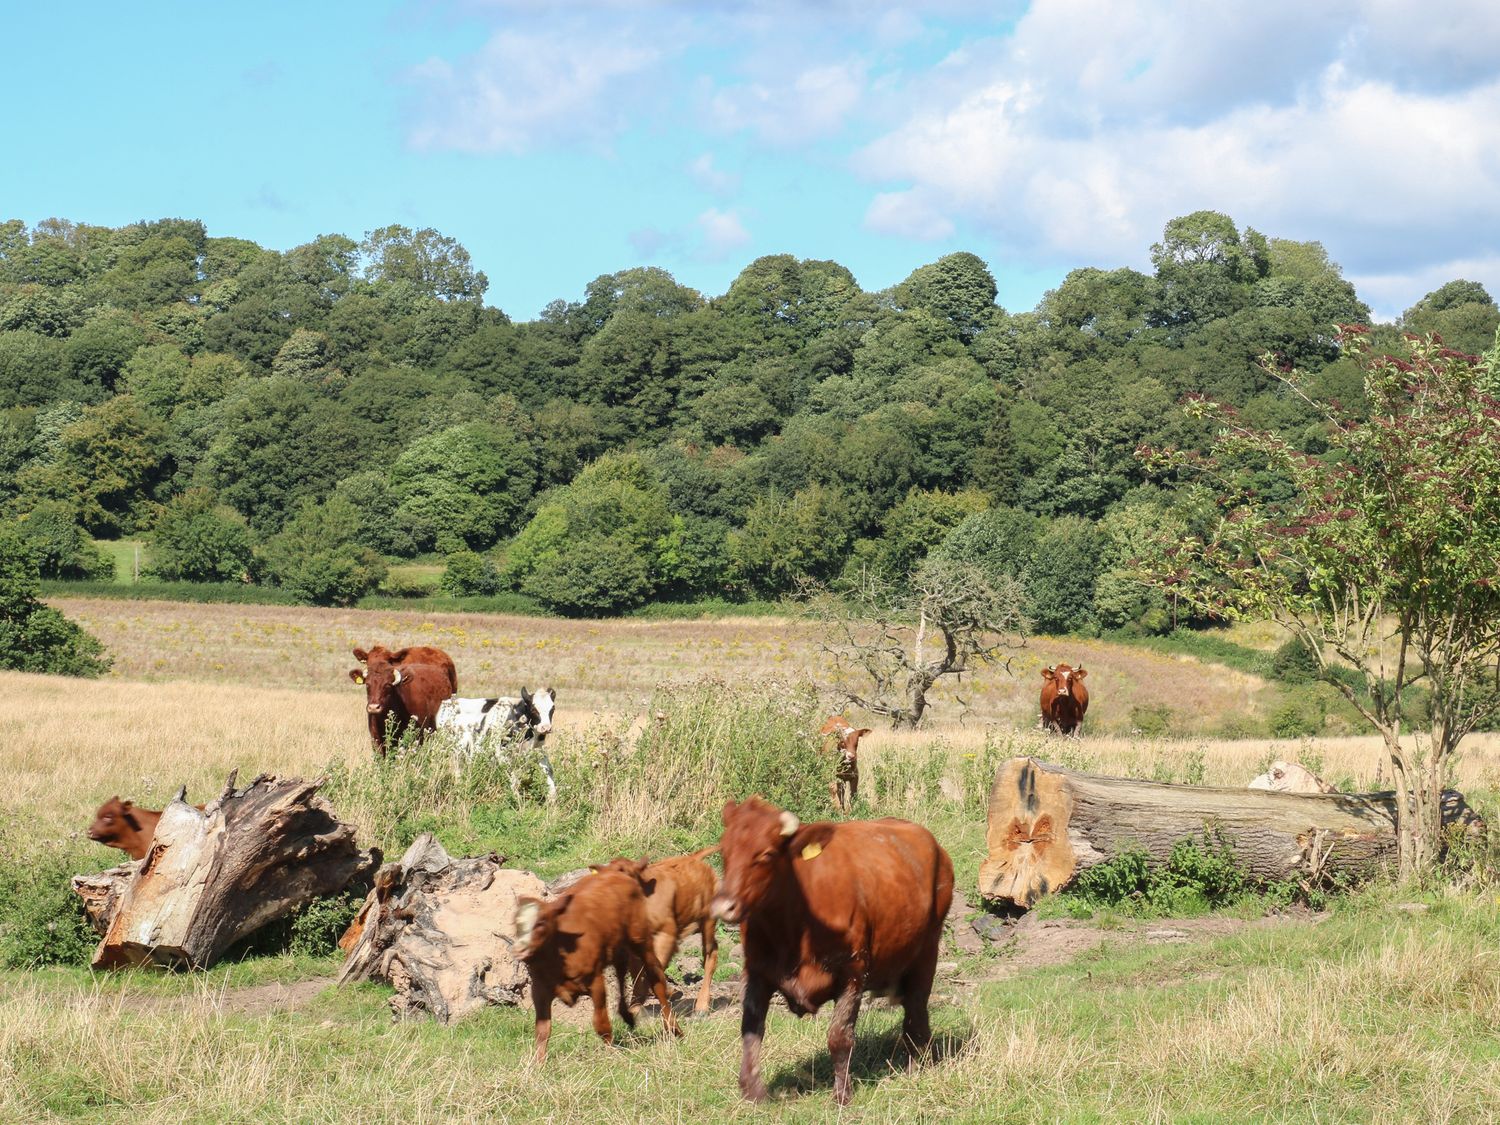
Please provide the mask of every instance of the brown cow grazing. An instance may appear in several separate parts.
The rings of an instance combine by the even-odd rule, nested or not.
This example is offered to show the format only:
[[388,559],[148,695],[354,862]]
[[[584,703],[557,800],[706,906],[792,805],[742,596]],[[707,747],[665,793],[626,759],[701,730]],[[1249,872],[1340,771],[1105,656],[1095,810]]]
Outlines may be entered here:
[[[719,876],[703,859],[719,848],[715,845],[690,854],[662,859],[645,867],[642,877],[656,958],[664,971],[669,965],[683,936],[695,928],[700,932],[703,955],[703,978],[695,1005],[695,1013],[709,1012],[713,977],[718,961],[715,920],[710,908]],[[633,1011],[638,1011],[644,1001],[648,986],[647,976],[642,965],[633,961],[631,969],[634,979],[631,1001]],[[613,870],[629,873],[639,866],[634,862],[621,858],[593,868],[596,872]]]
[[[136,807],[132,801],[122,801],[116,794],[100,805],[86,833],[90,839],[105,845],[123,850],[134,860],[141,860],[148,854],[162,811]],[[194,806],[202,810],[202,804]]]
[[387,752],[387,733],[397,741],[414,722],[419,734],[434,729],[438,710],[443,701],[456,692],[457,679],[453,661],[442,650],[426,646],[414,646],[393,651],[377,646],[367,652],[358,648],[353,650],[355,656],[366,663],[365,669],[353,669],[348,673],[352,681],[366,688],[368,728],[374,748],[382,757]]
[[770,997],[778,991],[794,1015],[810,1014],[832,999],[837,1003],[827,1039],[834,1067],[834,1101],[847,1105],[851,1095],[849,1068],[862,992],[896,995],[904,1007],[902,1037],[914,1059],[931,1044],[928,1005],[945,917],[952,900],[954,877],[951,859],[926,828],[897,818],[802,825],[795,816],[753,796],[740,805],[730,800],[723,809],[723,879],[712,908],[719,919],[740,923],[745,963],[740,1090],[748,1100],[763,1101],[768,1094],[759,1072],[759,1057]]
[[860,738],[872,732],[869,728],[854,729],[844,716],[836,715],[826,720],[819,733],[830,737],[825,738],[821,750],[825,753],[836,744],[840,753],[840,760],[829,786],[830,796],[835,808],[846,813],[851,810],[857,797],[859,777],[858,768],[858,748]]
[[570,1007],[586,992],[592,999],[594,1029],[606,1043],[614,1042],[606,998],[605,969],[613,964],[619,984],[619,1014],[629,1027],[636,1024],[630,1005],[629,965],[632,958],[639,959],[662,1009],[664,1021],[674,1035],[682,1035],[671,1006],[662,967],[655,954],[642,879],[644,862],[622,861],[626,869],[611,868],[582,878],[554,901],[544,903],[526,896],[519,901],[516,933],[530,936],[519,958],[529,969],[536,1015],[535,1062],[544,1062],[551,1030],[551,1008],[555,997]]
[[1083,682],[1088,672],[1081,666],[1075,669],[1065,664],[1058,664],[1055,668],[1049,667],[1042,670],[1043,685],[1040,698],[1041,725],[1044,730],[1053,730],[1061,734],[1079,737],[1089,702],[1088,692]]

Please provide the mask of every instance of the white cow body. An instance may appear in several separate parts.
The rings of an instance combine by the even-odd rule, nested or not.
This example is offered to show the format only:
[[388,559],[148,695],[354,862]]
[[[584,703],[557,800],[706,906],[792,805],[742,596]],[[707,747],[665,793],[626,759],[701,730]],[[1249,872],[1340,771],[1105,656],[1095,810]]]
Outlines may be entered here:
[[[555,704],[555,693],[549,687],[532,694],[523,690],[522,697],[474,698],[451,696],[440,705],[435,721],[437,731],[451,731],[456,737],[456,747],[466,760],[481,752],[494,752],[498,758],[506,756],[505,745],[508,739],[524,734],[524,745],[537,754],[547,784],[549,801],[556,798],[556,785],[550,761],[542,747],[545,737],[551,731]],[[519,796],[518,776],[513,771],[511,779],[512,790]],[[532,724],[529,713],[534,708],[538,719]]]
[[1248,783],[1248,788],[1301,794],[1320,794],[1337,792],[1334,788],[1306,767],[1299,764],[1277,760],[1271,763],[1266,773],[1258,776]]

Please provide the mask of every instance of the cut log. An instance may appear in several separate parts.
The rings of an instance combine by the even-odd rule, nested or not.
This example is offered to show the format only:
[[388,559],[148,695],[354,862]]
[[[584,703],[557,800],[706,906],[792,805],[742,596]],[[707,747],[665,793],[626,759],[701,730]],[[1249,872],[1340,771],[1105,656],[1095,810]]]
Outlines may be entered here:
[[[1260,790],[1177,785],[1086,774],[1025,757],[1001,764],[990,795],[987,826],[988,857],[980,868],[979,891],[985,898],[1026,910],[1047,893],[1063,889],[1079,872],[1138,848],[1156,862],[1166,862],[1175,843],[1187,839],[1220,838],[1232,844],[1237,862],[1254,879],[1266,882],[1293,879],[1313,884],[1335,875],[1363,879],[1395,860],[1395,794],[1297,794]],[[1485,824],[1466,804],[1461,793],[1449,789],[1443,796],[1443,825],[1482,834]]]
[[494,855],[454,860],[429,832],[417,838],[399,862],[384,865],[375,876],[375,885],[359,916],[339,944],[349,950],[339,981],[373,980],[389,984],[396,990],[389,1003],[396,1018],[428,1013],[440,1023],[453,1022],[486,1005],[523,1003],[529,991],[529,975],[516,956],[514,923],[519,896],[543,897],[543,881],[530,872],[503,868],[504,858]]
[[379,852],[356,849],[354,828],[337,820],[328,804],[316,794],[322,782],[261,776],[243,790],[236,790],[232,773],[223,793],[200,810],[186,803],[181,793],[164,809],[146,858],[94,876],[76,877],[72,883],[103,936],[91,963],[99,970],[142,964],[192,968],[208,968],[234,943],[318,898],[338,892],[371,873],[380,860]]

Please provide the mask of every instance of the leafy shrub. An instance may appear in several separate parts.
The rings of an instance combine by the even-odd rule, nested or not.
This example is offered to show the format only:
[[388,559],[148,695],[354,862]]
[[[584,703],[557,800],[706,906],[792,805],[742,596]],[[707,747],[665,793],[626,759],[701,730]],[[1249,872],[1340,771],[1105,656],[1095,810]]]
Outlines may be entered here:
[[36,560],[24,538],[11,526],[0,525],[0,667],[22,671],[93,677],[107,670],[110,663],[97,639],[38,599],[40,584]]
[[1292,637],[1280,646],[1272,657],[1270,670],[1273,678],[1281,682],[1294,685],[1312,682],[1320,678],[1320,671],[1316,656],[1298,637]]
[[1155,865],[1142,849],[1129,849],[1113,859],[1083,871],[1064,892],[1092,908],[1110,907],[1140,916],[1198,913],[1226,906],[1243,897],[1251,888],[1250,880],[1236,861],[1232,845],[1223,837],[1205,837],[1201,842],[1189,838],[1175,843],[1165,864]]
[[165,505],[150,536],[152,562],[148,572],[160,578],[177,581],[204,582],[243,580],[250,570],[253,553],[253,538],[244,518],[232,509],[217,502],[211,493],[204,489],[191,489],[174,498]]
[[95,546],[77,522],[71,505],[61,501],[42,501],[18,521],[18,527],[37,563],[40,576],[47,579],[113,580],[116,566],[112,557]]
[[90,868],[91,857],[56,843],[40,847],[19,829],[0,829],[0,853],[7,857],[0,865],[0,968],[31,968],[52,964],[87,964],[98,940],[83,914],[82,901],[71,889],[70,875]]
[[1132,705],[1130,712],[1130,728],[1147,737],[1162,737],[1172,732],[1175,714],[1167,705]]
[[410,599],[426,597],[432,595],[436,589],[430,580],[419,574],[407,572],[388,571],[378,590],[378,594],[389,598]]
[[1326,714],[1326,705],[1320,694],[1310,686],[1289,691],[1284,702],[1272,711],[1269,720],[1269,726],[1272,734],[1279,738],[1291,738],[1311,736],[1322,730]]
[[444,593],[457,597],[495,594],[501,587],[501,579],[497,569],[491,560],[471,550],[461,550],[447,556],[444,570],[439,584]]
[[386,564],[378,555],[358,542],[359,518],[350,501],[336,494],[320,505],[306,501],[282,530],[264,545],[258,561],[271,582],[290,592],[300,600],[320,605],[348,605],[375,589],[386,574]]

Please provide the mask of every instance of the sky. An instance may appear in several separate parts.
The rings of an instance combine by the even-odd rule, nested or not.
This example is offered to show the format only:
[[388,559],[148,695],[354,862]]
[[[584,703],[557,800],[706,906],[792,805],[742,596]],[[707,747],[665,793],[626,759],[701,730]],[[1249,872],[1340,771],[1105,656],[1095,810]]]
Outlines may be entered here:
[[1026,311],[1076,266],[1149,268],[1149,251],[1168,219],[1204,208],[1275,237],[1321,241],[1380,319],[1390,319],[1444,282],[1467,277],[1500,297],[1500,4],[1493,0],[1012,0],[887,3],[880,0],[372,0],[242,5],[77,2],[51,7],[0,0],[8,47],[0,87],[10,125],[0,146],[0,219],[58,217],[113,226],[162,217],[202,218],[212,235],[243,237],[282,251],[329,232],[358,237],[388,223],[434,228],[462,243],[489,278],[487,302],[524,321],[556,297],[576,301],[596,275],[651,264],[714,296],[757,256],[777,253],[842,262],[866,289],[883,289],[944,254],[968,249],[989,263],[1006,309]]

